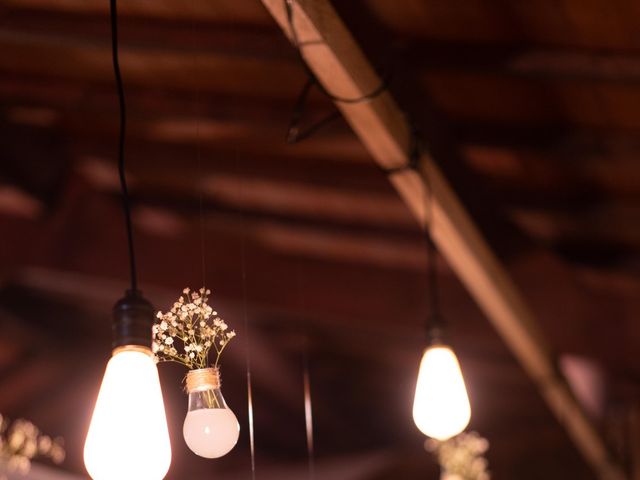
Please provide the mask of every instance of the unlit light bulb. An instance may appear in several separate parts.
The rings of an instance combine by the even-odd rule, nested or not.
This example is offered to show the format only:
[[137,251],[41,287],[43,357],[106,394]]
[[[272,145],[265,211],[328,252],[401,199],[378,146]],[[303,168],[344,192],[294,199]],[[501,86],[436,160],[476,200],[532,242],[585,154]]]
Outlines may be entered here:
[[426,435],[438,440],[445,440],[462,432],[469,423],[471,414],[469,401],[464,381],[456,355],[447,345],[435,345],[425,350],[420,366],[413,405],[413,416],[416,426]]
[[171,462],[171,449],[164,406],[157,369],[151,357],[151,351],[143,347],[131,346],[116,349],[107,366],[91,421],[84,448],[84,460],[87,471],[93,480],[162,480],[167,473]]
[[235,415],[227,406],[220,389],[219,371],[215,368],[191,370],[187,375],[187,390],[189,394],[189,406],[183,427],[183,434],[186,444],[195,454],[205,458],[219,458],[230,452],[237,443],[239,436],[239,424]]

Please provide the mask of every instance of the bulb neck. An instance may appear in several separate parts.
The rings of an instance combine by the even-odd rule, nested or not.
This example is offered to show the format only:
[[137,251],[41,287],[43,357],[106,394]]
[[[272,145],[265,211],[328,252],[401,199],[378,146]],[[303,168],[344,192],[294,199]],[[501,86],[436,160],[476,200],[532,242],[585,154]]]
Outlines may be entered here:
[[427,342],[429,347],[440,346],[445,346],[449,344],[445,329],[442,326],[436,325],[428,329],[427,334]]
[[112,347],[115,351],[121,347],[139,347],[150,349],[152,340],[152,336],[151,331],[154,320],[154,310],[152,305],[143,297],[141,292],[137,290],[127,290],[125,296],[117,302],[113,309],[113,322],[112,326],[113,338]]
[[190,394],[196,392],[201,392],[209,390],[215,390],[220,389],[221,384],[219,368],[212,367],[211,368],[193,369],[188,372],[185,380],[187,393]]
[[120,353],[125,352],[135,352],[142,353],[150,357],[154,356],[152,350],[147,347],[136,345],[125,345],[127,346],[122,346],[114,348],[112,352],[112,357]]

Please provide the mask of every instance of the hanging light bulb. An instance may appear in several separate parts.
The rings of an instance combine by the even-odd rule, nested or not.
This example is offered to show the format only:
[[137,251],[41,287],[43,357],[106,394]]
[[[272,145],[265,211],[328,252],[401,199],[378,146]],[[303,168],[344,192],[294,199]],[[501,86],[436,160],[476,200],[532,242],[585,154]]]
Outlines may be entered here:
[[107,365],[86,438],[84,449],[84,460],[87,471],[93,480],[162,480],[168,471],[171,461],[171,449],[161,389],[157,369],[152,357],[151,338],[155,310],[137,289],[137,278],[132,224],[124,161],[125,119],[125,99],[118,57],[117,0],[110,0],[113,65],[119,99],[120,117],[118,165],[127,235],[131,276],[131,288],[113,309],[113,354]]
[[[440,303],[438,286],[437,251],[433,238],[434,205],[436,200],[429,176],[425,173],[423,177],[424,207],[424,228],[428,259],[428,297],[431,310],[427,324],[427,329],[430,339],[429,347],[425,350],[420,364],[413,405],[413,419],[419,430],[426,435],[440,441],[450,438],[462,432],[470,422],[471,410],[465,384],[457,357],[453,351],[443,340],[445,327],[443,318],[440,313]],[[427,172],[427,169],[418,169],[422,153],[420,138],[414,129],[412,136],[412,144],[410,154],[410,163],[418,172]]]
[[188,404],[188,410],[183,427],[183,436],[188,446],[195,454],[205,458],[219,458],[231,451],[238,441],[239,435],[239,424],[235,415],[227,406],[220,388],[220,376],[217,368],[203,368],[189,371],[186,378],[186,386],[189,397]]
[[420,365],[413,406],[413,418],[416,425],[425,435],[440,440],[445,440],[462,432],[470,422],[471,411],[463,376],[456,356],[451,348],[443,344],[435,343],[425,350]]
[[151,343],[151,325],[153,321],[153,308],[139,293],[130,291],[114,308],[114,327],[115,337],[113,354],[107,366],[89,428],[84,448],[84,463],[92,480],[161,480],[167,474],[171,461],[171,449],[161,389],[157,370],[150,348],[145,345]]

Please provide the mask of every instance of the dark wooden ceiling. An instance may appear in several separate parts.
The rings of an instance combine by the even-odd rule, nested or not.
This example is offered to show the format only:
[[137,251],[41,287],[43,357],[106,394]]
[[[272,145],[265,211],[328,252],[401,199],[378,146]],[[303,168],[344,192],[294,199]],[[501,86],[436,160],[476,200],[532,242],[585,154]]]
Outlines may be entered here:
[[[436,478],[435,464],[409,418],[425,313],[425,256],[420,232],[410,213],[342,119],[295,146],[284,143],[292,106],[307,77],[294,52],[259,1],[131,0],[121,2],[122,66],[129,104],[128,159],[143,288],[159,308],[166,308],[183,287],[202,284],[201,223],[205,240],[206,279],[218,310],[241,334],[224,365],[224,393],[243,424],[240,446],[221,461],[203,461],[186,451],[180,433],[186,406],[179,369],[160,367],[175,451],[169,479],[249,478],[245,374],[245,340],[249,337],[254,369],[258,477],[285,478],[306,462],[301,365],[306,351],[310,357],[319,474],[329,479],[338,459],[346,470],[366,460],[373,466],[357,479]],[[618,456],[629,463],[627,416],[639,399],[640,223],[640,6],[631,0],[494,1],[478,0],[360,0],[333,3],[376,65],[393,75],[390,88],[419,128],[427,146],[438,153],[443,170],[533,306],[560,359],[576,378],[596,374],[603,382],[590,382],[584,396]],[[117,107],[112,77],[107,2],[94,0],[4,0],[0,6],[0,411],[10,416],[25,416],[68,440],[66,470],[82,472],[81,450],[89,415],[109,350],[109,309],[126,285],[126,254],[115,167]],[[489,458],[495,479],[594,479],[520,367],[445,264],[439,264],[444,308],[467,381],[474,411],[471,426],[491,441]],[[332,111],[332,104],[318,92],[309,99],[309,123]],[[245,311],[249,319],[249,336],[242,326]]]

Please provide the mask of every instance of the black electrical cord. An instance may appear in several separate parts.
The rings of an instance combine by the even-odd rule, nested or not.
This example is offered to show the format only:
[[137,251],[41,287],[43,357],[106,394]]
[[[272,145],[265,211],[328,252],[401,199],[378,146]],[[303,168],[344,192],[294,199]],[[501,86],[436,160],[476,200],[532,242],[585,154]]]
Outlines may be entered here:
[[419,170],[419,163],[422,152],[422,146],[417,129],[412,128],[411,150],[408,165],[396,170],[412,169],[422,177],[424,182],[424,237],[427,255],[427,293],[429,305],[429,312],[426,319],[426,332],[430,343],[441,343],[445,341],[445,321],[441,311],[441,307],[438,272],[437,267],[438,251],[432,236],[432,231],[434,212],[433,206],[434,200],[433,188],[428,173]]
[[130,201],[125,172],[125,155],[124,155],[126,132],[126,108],[124,88],[120,70],[119,59],[118,26],[117,0],[110,0],[110,11],[113,67],[116,84],[119,103],[119,133],[118,156],[118,168],[127,236],[129,256],[131,288],[132,292],[137,292],[137,274],[133,236]]
[[284,0],[284,3],[287,16],[287,20],[292,42],[297,52],[303,66],[314,83],[327,97],[336,102],[350,104],[355,104],[369,101],[377,97],[387,90],[388,86],[388,78],[384,78],[376,88],[370,92],[359,97],[351,98],[342,97],[334,95],[326,90],[308,66],[301,52],[301,48],[308,45],[318,43],[316,42],[300,42],[294,22],[294,0]]
[[306,46],[319,43],[320,42],[300,42],[294,23],[294,9],[293,0],[284,0],[287,20],[292,42],[296,50],[300,62],[307,73],[308,79],[296,101],[286,137],[287,143],[294,144],[312,136],[316,132],[328,124],[340,118],[340,113],[336,111],[324,117],[303,131],[300,124],[305,112],[306,101],[313,85],[317,87],[325,96],[336,103],[351,104],[356,104],[370,101],[387,91],[390,80],[390,74],[385,75],[379,85],[372,91],[359,97],[349,98],[337,96],[329,92],[319,81],[307,64],[300,49]]

